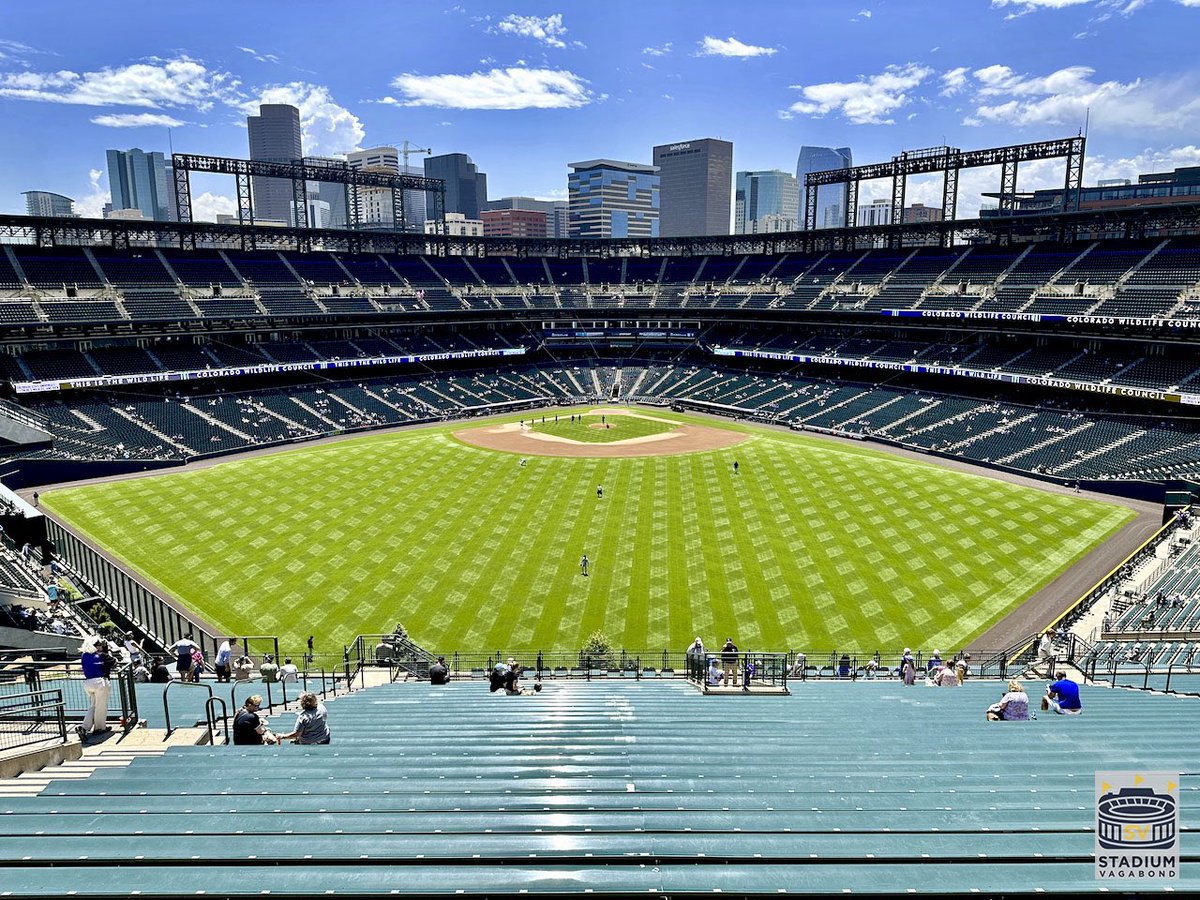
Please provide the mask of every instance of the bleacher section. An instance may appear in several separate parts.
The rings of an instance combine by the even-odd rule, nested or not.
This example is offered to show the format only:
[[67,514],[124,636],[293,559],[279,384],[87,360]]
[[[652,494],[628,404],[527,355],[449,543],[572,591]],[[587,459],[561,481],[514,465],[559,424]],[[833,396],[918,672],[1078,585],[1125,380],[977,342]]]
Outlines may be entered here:
[[[981,711],[1000,696],[999,682],[973,682],[953,691],[901,687],[892,681],[794,684],[792,697],[705,698],[685,683],[607,679],[605,684],[549,682],[539,696],[491,695],[478,683],[388,685],[328,702],[332,744],[324,747],[176,747],[80,778],[53,781],[36,797],[0,797],[0,855],[6,896],[149,895],[411,894],[510,897],[524,894],[689,895],[717,891],[755,898],[781,894],[999,896],[1095,892],[1093,771],[1151,769],[1181,772],[1183,858],[1195,856],[1198,824],[1193,734],[1200,723],[1200,700],[1097,688],[1085,689],[1083,717],[987,724]],[[1194,865],[1185,862],[1175,892],[1200,889]],[[278,715],[275,728],[291,727],[291,715]]]
[[[396,308],[411,310],[641,306],[727,307],[826,310],[945,309],[1078,315],[1189,316],[1200,277],[1200,249],[1193,238],[1175,238],[1159,241],[1021,245],[1010,248],[875,250],[767,257],[753,255],[570,260],[536,257],[389,257],[319,252],[133,250],[13,247],[25,278],[0,256],[0,291],[18,292],[27,286],[51,300],[109,292],[115,300],[146,294],[156,299],[212,297],[214,288],[262,296],[264,308],[242,311],[264,317],[303,317],[335,312],[377,312],[368,302],[336,309],[323,302],[328,296],[338,306],[366,291]],[[91,319],[159,318],[136,304],[134,309],[95,307]],[[196,316],[185,304],[173,307],[180,319]]]

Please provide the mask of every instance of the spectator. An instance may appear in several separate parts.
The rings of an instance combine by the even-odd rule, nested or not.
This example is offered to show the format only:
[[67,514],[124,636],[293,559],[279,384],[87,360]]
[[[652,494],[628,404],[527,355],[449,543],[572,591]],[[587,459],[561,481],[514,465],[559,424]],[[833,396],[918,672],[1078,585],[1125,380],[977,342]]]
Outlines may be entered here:
[[168,649],[175,654],[177,663],[177,671],[181,680],[185,681],[189,680],[192,669],[192,658],[193,650],[197,649],[190,633],[185,637],[176,642]]
[[133,680],[137,683],[150,683],[151,672],[140,658],[133,666],[132,673]]
[[838,679],[849,679],[851,676],[851,671],[852,665],[851,660],[848,654],[843,654],[839,660],[837,672]]
[[1019,680],[1013,679],[1008,682],[1008,691],[1004,694],[999,702],[989,707],[986,712],[987,721],[1026,721],[1030,719],[1029,708],[1029,698]]
[[790,677],[798,677],[803,681],[806,677],[806,667],[807,661],[806,654],[798,651],[794,653],[794,659],[790,675]]
[[299,670],[293,663],[291,658],[285,658],[284,664],[280,669],[280,680],[285,683],[295,683],[298,679]]
[[1039,643],[1037,651],[1038,664],[1044,666],[1047,677],[1051,676],[1053,671],[1054,657],[1054,650],[1053,646],[1054,636],[1054,629],[1049,629],[1043,633]]
[[429,671],[431,683],[435,685],[444,685],[449,683],[449,671],[443,656],[439,656],[436,662],[431,666]]
[[261,707],[262,699],[261,695],[252,695],[246,699],[243,707],[235,717],[233,729],[233,744],[238,745],[252,745],[273,744],[278,743],[278,738],[268,729],[265,717],[258,716],[258,711]]
[[968,675],[970,655],[965,652],[958,660],[955,665],[956,675],[960,685],[965,683]]
[[510,658],[507,665],[507,672],[504,684],[506,695],[517,695],[523,693],[523,691],[519,684],[522,671],[520,664],[514,659]]
[[706,684],[709,686],[720,686],[724,683],[725,673],[721,668],[717,658],[715,656],[709,658],[709,663],[706,678]]
[[736,687],[737,677],[738,649],[731,637],[727,637],[727,639],[721,650],[721,660],[724,671],[726,684]]
[[1046,694],[1041,701],[1041,707],[1043,711],[1052,711],[1057,714],[1070,715],[1081,715],[1082,709],[1078,684],[1067,678],[1065,672],[1060,671],[1056,674],[1057,680],[1048,685]]
[[150,680],[151,683],[162,684],[169,683],[171,679],[170,671],[163,662],[162,658],[155,656],[152,662]]
[[249,656],[244,654],[239,657],[234,666],[233,672],[234,678],[237,682],[245,682],[249,681],[253,673],[253,661]]
[[204,657],[203,652],[198,646],[193,648],[191,655],[191,667],[190,680],[194,683],[200,682],[204,666]]
[[497,662],[493,668],[489,676],[489,688],[490,692],[494,693],[504,688],[507,680],[508,672],[508,665],[503,662]]
[[904,685],[911,686],[915,684],[916,664],[911,649],[906,647],[904,649],[900,665],[900,677]]
[[313,692],[303,692],[300,697],[301,710],[297,717],[294,731],[280,737],[279,741],[292,740],[298,744],[329,744],[331,739],[327,723],[327,713],[325,707]]
[[940,687],[955,687],[959,686],[959,680],[955,668],[952,664],[945,664],[933,673],[933,683]]
[[263,664],[260,669],[260,675],[263,682],[269,684],[274,683],[278,683],[280,679],[280,667],[275,663],[273,655],[268,654],[265,658]]
[[106,722],[110,689],[109,676],[114,664],[105,641],[97,637],[87,637],[81,645],[81,667],[84,678],[83,687],[88,699],[88,708],[81,725],[76,727],[76,731],[82,741],[88,733],[101,734],[111,731]]
[[221,642],[214,659],[214,664],[217,681],[227,683],[231,680],[231,674],[232,652],[231,641],[236,645],[237,638],[226,638]]
[[940,656],[940,651],[935,649],[932,654],[927,660],[926,664],[927,674],[931,674],[936,670],[941,668],[943,664],[943,660]]

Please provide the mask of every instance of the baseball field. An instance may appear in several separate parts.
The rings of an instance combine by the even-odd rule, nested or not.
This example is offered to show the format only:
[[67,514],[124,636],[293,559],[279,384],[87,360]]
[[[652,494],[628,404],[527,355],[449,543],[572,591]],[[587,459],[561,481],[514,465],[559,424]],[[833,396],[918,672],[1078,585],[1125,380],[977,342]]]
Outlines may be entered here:
[[[243,458],[172,473],[44,491],[41,502],[71,526],[228,633],[278,634],[290,648],[316,633],[326,647],[403,622],[414,639],[433,650],[573,649],[597,629],[628,649],[682,649],[698,634],[708,643],[733,635],[744,649],[954,647],[968,642],[1133,518],[1126,507],[1012,484],[854,445],[656,410],[555,410],[546,423],[526,415],[367,436]],[[579,572],[584,553],[592,562],[588,577]]]

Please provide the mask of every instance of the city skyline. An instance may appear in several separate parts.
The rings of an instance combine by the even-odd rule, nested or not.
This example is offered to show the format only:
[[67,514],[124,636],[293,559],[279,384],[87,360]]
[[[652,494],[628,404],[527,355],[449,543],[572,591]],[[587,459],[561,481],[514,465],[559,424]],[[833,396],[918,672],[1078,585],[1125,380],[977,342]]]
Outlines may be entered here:
[[[606,157],[649,164],[653,146],[697,134],[734,142],[736,171],[792,170],[800,145],[850,146],[857,162],[884,161],[900,151],[941,144],[975,148],[1076,134],[1091,111],[1086,183],[1199,164],[1197,78],[1190,37],[1200,25],[1197,0],[1076,0],[1071,4],[1026,0],[939,1],[931,4],[864,2],[862,6],[750,3],[736,9],[674,2],[637,6],[618,3],[599,10],[489,3],[372,9],[373,28],[328,29],[319,35],[326,53],[314,54],[311,23],[278,2],[235,7],[217,2],[203,18],[184,8],[162,9],[161,34],[188,35],[165,46],[106,11],[49,4],[11,9],[0,32],[0,103],[9,126],[0,137],[0,211],[21,213],[25,190],[52,191],[73,198],[80,215],[97,214],[108,193],[104,151],[119,147],[246,156],[245,117],[263,103],[295,103],[300,107],[306,154],[325,156],[409,139],[439,155],[464,152],[488,175],[492,195],[565,199],[569,160]],[[233,185],[219,178],[198,178],[195,185],[198,218],[233,210]],[[964,178],[962,214],[976,209],[993,176],[984,172]],[[1024,167],[1021,189],[1051,187],[1062,177],[1051,165]],[[603,28],[605,19],[624,10],[637,26],[619,34]],[[407,43],[402,64],[389,50],[396,30],[423,37]],[[932,203],[936,187],[915,182],[909,187],[913,201]],[[1127,52],[1153,39],[1154,55]]]

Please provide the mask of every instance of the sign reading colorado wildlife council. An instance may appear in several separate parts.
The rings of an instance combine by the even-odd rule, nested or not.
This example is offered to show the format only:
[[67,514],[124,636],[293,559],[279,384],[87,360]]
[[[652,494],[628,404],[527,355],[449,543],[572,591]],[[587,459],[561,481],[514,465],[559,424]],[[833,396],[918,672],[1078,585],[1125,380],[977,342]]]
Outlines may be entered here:
[[1102,880],[1175,880],[1179,878],[1180,852],[1179,773],[1147,772],[1095,772],[1096,811],[1095,878]]

